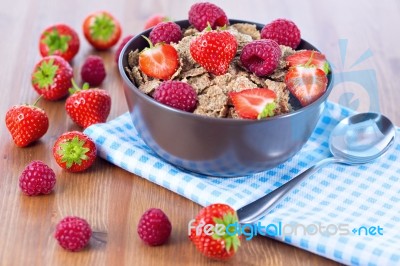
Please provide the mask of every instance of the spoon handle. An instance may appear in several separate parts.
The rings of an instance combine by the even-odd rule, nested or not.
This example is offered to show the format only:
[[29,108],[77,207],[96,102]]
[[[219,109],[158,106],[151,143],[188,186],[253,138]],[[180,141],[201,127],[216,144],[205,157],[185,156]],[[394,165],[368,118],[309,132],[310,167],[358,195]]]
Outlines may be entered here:
[[314,165],[281,186],[259,199],[237,210],[238,219],[241,224],[249,224],[257,222],[257,221],[277,204],[285,195],[291,191],[300,183],[307,177],[318,171],[321,167],[326,165],[330,163],[340,163],[343,161],[334,157],[330,157],[320,161]]

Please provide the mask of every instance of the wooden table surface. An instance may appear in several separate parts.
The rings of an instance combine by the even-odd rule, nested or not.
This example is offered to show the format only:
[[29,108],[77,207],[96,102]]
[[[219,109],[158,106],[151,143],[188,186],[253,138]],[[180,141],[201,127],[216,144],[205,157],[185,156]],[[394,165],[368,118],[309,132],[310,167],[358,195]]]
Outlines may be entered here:
[[[27,148],[17,148],[13,143],[4,122],[0,123],[1,144],[0,213],[0,265],[192,265],[221,264],[207,259],[197,252],[187,237],[187,223],[200,210],[200,206],[170,191],[123,170],[102,159],[97,159],[94,166],[86,172],[74,174],[61,170],[55,162],[51,149],[58,136],[67,131],[79,129],[66,115],[64,108],[64,100],[55,102],[41,101],[40,105],[49,114],[50,126],[48,132],[40,141]],[[284,1],[260,0],[256,1],[215,1],[230,17],[266,23],[276,18],[285,17],[294,20],[302,31],[302,37],[321,49],[336,67],[334,71],[340,74],[330,99],[356,107],[361,111],[372,109],[379,110],[400,126],[400,114],[397,110],[400,100],[399,83],[400,56],[398,26],[400,22],[399,4],[396,0],[378,1],[317,1]],[[42,0],[29,1],[21,0],[8,1],[0,0],[0,72],[1,96],[0,113],[4,120],[7,109],[15,104],[33,102],[38,96],[31,86],[31,73],[35,64],[39,60],[38,39],[42,30],[49,25],[60,22],[67,23],[79,32],[81,43],[80,51],[72,63],[78,82],[80,65],[88,54],[99,54],[106,62],[107,77],[102,87],[110,92],[113,103],[109,120],[127,111],[120,78],[114,60],[114,49],[104,52],[98,52],[92,49],[83,37],[81,26],[83,20],[90,12],[104,9],[108,10],[120,20],[123,28],[123,35],[140,33],[147,17],[155,13],[165,14],[175,19],[186,19],[189,8],[194,1],[128,0],[109,1],[103,0],[70,1]],[[266,238],[256,238],[251,241],[245,242],[237,255],[227,263],[234,265],[335,265],[336,263],[303,250]],[[58,245],[53,236],[56,223],[66,215],[76,215],[88,220],[94,231],[100,232],[101,240],[91,240],[89,248],[77,253],[67,252]],[[162,208],[169,216],[173,226],[172,237],[167,245],[153,248],[144,245],[137,236],[136,229],[138,219],[144,211],[152,207]],[[43,160],[56,171],[57,181],[55,191],[48,196],[30,197],[22,195],[18,186],[18,178],[25,165],[34,160]],[[373,71],[366,78],[356,74],[368,69]],[[345,82],[345,77],[352,77]],[[347,41],[347,51],[344,45]]]

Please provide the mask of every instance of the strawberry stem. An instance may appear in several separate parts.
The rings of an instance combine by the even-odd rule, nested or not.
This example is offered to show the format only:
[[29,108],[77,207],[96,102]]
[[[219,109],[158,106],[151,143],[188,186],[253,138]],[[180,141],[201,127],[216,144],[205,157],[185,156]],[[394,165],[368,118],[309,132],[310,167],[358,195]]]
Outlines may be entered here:
[[93,23],[90,27],[90,32],[92,36],[95,40],[100,40],[107,41],[111,38],[115,31],[116,26],[112,18],[107,15],[107,14],[103,13],[96,16]]
[[315,51],[312,51],[310,57],[304,66],[307,67],[309,67],[313,59],[313,58]]
[[69,93],[72,94],[73,94],[79,91],[84,90],[88,90],[90,87],[88,83],[86,81],[83,85],[82,88],[79,87],[74,80],[75,79],[71,79],[71,84],[72,82],[73,87],[69,89]]
[[204,31],[206,32],[211,31],[212,31],[212,28],[210,23],[208,22],[207,21],[207,26]]
[[[235,252],[236,252],[240,245],[240,241],[239,237],[237,233],[231,232],[231,233],[221,236],[217,234],[213,234],[212,237],[214,239],[223,239],[225,242],[225,248],[228,253],[229,253],[233,250]],[[215,224],[220,224],[225,226],[225,228],[229,225],[237,224],[238,222],[238,218],[236,212],[232,213],[228,211],[222,218],[218,218],[214,217],[213,220]]]
[[150,50],[152,47],[153,49],[153,45],[150,39],[143,35],[141,36],[148,42]]
[[45,89],[47,90],[49,86],[51,86],[59,68],[60,67],[55,64],[54,63],[54,58],[52,58],[48,60],[45,60],[38,66],[36,71],[33,74],[33,84],[37,85],[40,89]]
[[42,99],[43,95],[40,95],[35,101],[33,104],[33,106],[38,107],[36,106],[38,102]]

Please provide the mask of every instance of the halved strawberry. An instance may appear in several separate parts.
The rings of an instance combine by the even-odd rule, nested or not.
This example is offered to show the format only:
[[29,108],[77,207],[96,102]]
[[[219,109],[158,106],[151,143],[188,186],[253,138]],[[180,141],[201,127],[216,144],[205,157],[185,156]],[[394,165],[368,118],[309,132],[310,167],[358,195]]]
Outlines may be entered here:
[[310,104],[316,100],[326,91],[328,79],[323,70],[320,69],[314,66],[309,66],[299,66],[290,68],[285,78],[285,82],[290,92],[298,99],[302,106],[306,106]]
[[149,47],[142,50],[139,56],[139,69],[143,72],[148,76],[159,79],[166,80],[170,79],[173,74],[175,73],[179,66],[179,57],[177,52],[175,48],[169,44],[161,43],[157,43],[154,47],[151,42],[147,37],[143,36],[149,43]]
[[314,66],[322,70],[327,74],[329,73],[330,69],[329,65],[326,59],[325,55],[317,51],[307,50],[301,50],[287,57],[286,59],[287,63],[288,61],[289,67],[293,67],[300,66],[308,64],[310,66]]
[[252,119],[259,119],[272,116],[274,115],[274,111],[276,107],[276,103],[275,102],[276,96],[275,92],[267,88],[254,88],[252,89],[246,89],[239,92],[230,92],[229,95],[232,101],[236,111],[241,118]]

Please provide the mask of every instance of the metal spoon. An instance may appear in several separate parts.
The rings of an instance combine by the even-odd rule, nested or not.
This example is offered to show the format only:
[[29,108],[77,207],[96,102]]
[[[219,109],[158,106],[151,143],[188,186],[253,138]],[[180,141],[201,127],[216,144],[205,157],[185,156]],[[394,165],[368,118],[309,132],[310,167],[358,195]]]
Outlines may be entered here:
[[350,165],[364,164],[370,162],[384,154],[394,142],[396,131],[394,126],[388,118],[380,114],[374,113],[360,113],[344,119],[333,129],[329,139],[329,147],[333,156],[322,160],[283,185],[261,198],[239,209],[237,213],[240,223],[245,224],[255,223],[278,203],[282,198],[307,177],[311,175],[324,166],[330,163],[336,163]]

